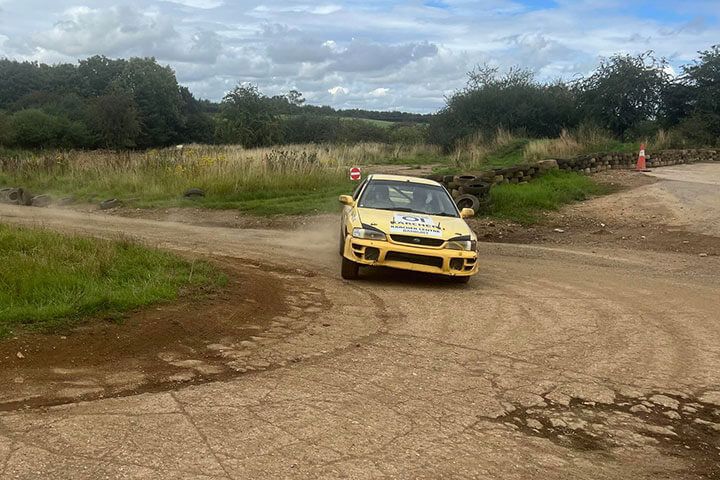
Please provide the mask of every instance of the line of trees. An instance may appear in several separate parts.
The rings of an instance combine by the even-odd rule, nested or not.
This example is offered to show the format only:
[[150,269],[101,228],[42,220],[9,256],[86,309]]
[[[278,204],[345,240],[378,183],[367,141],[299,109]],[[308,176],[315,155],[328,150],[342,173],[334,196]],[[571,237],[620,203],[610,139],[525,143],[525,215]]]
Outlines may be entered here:
[[250,147],[289,143],[350,143],[366,141],[402,143],[432,142],[450,150],[462,140],[478,133],[491,135],[500,128],[533,137],[551,137],[584,124],[601,127],[621,139],[638,139],[664,128],[691,145],[720,145],[720,45],[704,51],[676,77],[669,75],[667,62],[648,53],[637,55],[617,55],[604,60],[591,75],[569,82],[540,83],[529,70],[514,67],[502,75],[497,68],[479,67],[469,73],[467,86],[448,98],[446,106],[434,115],[358,110],[336,110],[328,106],[306,105],[302,93],[293,90],[284,95],[266,96],[253,85],[238,85],[218,103],[196,99],[187,88],[179,85],[171,67],[159,65],[153,58],[112,59],[97,55],[74,64],[52,65],[0,59],[0,146],[31,148],[150,148],[182,143],[235,143]]
[[531,71],[515,67],[502,75],[496,68],[481,66],[470,72],[467,87],[447,99],[447,104],[430,122],[429,141],[450,149],[464,138],[479,133],[490,135],[500,128],[511,131],[520,131],[531,137],[555,137],[564,129],[575,128],[584,123],[607,130],[619,139],[631,140],[651,135],[664,128],[689,145],[720,145],[720,45],[707,50],[700,52],[697,61],[683,67],[681,75],[674,77],[669,74],[667,61],[657,58],[650,52],[638,55],[617,55],[603,60],[591,75],[571,82],[543,83],[536,81]]
[[[240,85],[227,94],[220,104],[195,98],[187,88],[179,85],[171,68],[159,64],[152,58],[110,59],[103,56],[95,56],[73,64],[49,65],[0,59],[0,146],[31,148],[140,148],[159,147],[182,143],[238,143],[251,147],[282,143],[313,142],[347,142],[370,141],[388,142],[406,139],[425,140],[425,128],[421,122],[427,122],[428,116],[401,112],[375,112],[360,110],[336,110],[330,107],[306,105],[302,94],[294,90],[284,95],[264,96],[255,86]],[[389,129],[367,121],[352,118],[402,122]]]

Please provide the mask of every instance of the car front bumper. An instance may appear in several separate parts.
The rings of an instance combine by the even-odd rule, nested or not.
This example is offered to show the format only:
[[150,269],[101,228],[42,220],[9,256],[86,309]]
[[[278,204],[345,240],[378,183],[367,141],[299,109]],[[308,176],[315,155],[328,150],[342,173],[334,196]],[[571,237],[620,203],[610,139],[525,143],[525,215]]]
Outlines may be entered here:
[[464,251],[441,248],[426,248],[386,241],[378,241],[355,238],[348,235],[345,240],[344,256],[348,259],[363,265],[378,266],[453,276],[471,276],[478,272],[477,251]]

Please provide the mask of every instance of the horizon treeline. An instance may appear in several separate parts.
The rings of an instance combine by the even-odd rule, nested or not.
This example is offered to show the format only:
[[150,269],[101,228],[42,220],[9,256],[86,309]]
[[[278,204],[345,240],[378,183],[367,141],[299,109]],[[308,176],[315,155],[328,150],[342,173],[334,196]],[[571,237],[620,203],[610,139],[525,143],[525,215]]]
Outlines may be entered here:
[[712,46],[675,76],[668,74],[668,63],[649,52],[638,55],[616,55],[603,60],[590,75],[570,82],[539,82],[528,68],[514,67],[501,74],[498,68],[479,66],[469,73],[466,87],[447,98],[447,105],[434,114],[335,109],[328,106],[307,105],[301,92],[293,90],[283,95],[266,96],[254,85],[239,84],[218,103],[195,98],[189,89],[178,84],[174,71],[151,58],[112,59],[99,55],[71,64],[49,65],[0,59],[0,146],[15,148],[79,148],[144,149],[185,143],[236,144],[251,147],[299,143],[345,143],[372,142],[409,144],[426,143],[441,145],[447,152],[469,137],[491,136],[500,129],[531,138],[555,137],[563,131],[593,126],[622,141],[647,138],[662,130],[675,139],[674,145],[715,146],[720,144],[720,46]]

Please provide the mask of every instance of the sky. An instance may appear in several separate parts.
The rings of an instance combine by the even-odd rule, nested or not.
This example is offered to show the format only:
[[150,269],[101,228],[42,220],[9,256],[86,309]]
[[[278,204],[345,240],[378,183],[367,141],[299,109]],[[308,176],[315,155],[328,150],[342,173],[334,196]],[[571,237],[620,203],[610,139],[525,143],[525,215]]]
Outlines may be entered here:
[[97,54],[113,57],[152,56],[174,68],[179,82],[189,87],[196,97],[219,101],[236,83],[247,82],[257,85],[265,94],[276,95],[297,88],[310,103],[346,108],[432,112],[443,106],[446,97],[465,85],[467,74],[475,65],[486,64],[504,69],[517,65],[532,69],[540,80],[572,79],[590,73],[601,58],[618,53],[638,53],[650,50],[667,59],[674,73],[697,57],[697,52],[720,42],[720,0],[490,0],[484,1],[462,0],[165,0],[161,1],[81,0],[0,0],[0,57],[49,63],[70,62]]

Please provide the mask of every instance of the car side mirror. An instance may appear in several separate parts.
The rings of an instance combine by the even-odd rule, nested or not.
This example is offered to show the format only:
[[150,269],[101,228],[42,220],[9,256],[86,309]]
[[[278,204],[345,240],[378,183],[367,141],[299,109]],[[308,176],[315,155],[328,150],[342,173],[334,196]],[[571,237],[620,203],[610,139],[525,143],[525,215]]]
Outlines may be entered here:
[[474,216],[475,215],[475,211],[473,209],[469,208],[463,208],[460,213],[461,218],[465,219],[466,218],[470,218]]
[[339,202],[347,206],[351,207],[355,205],[355,201],[352,196],[348,195],[340,195],[339,198]]

